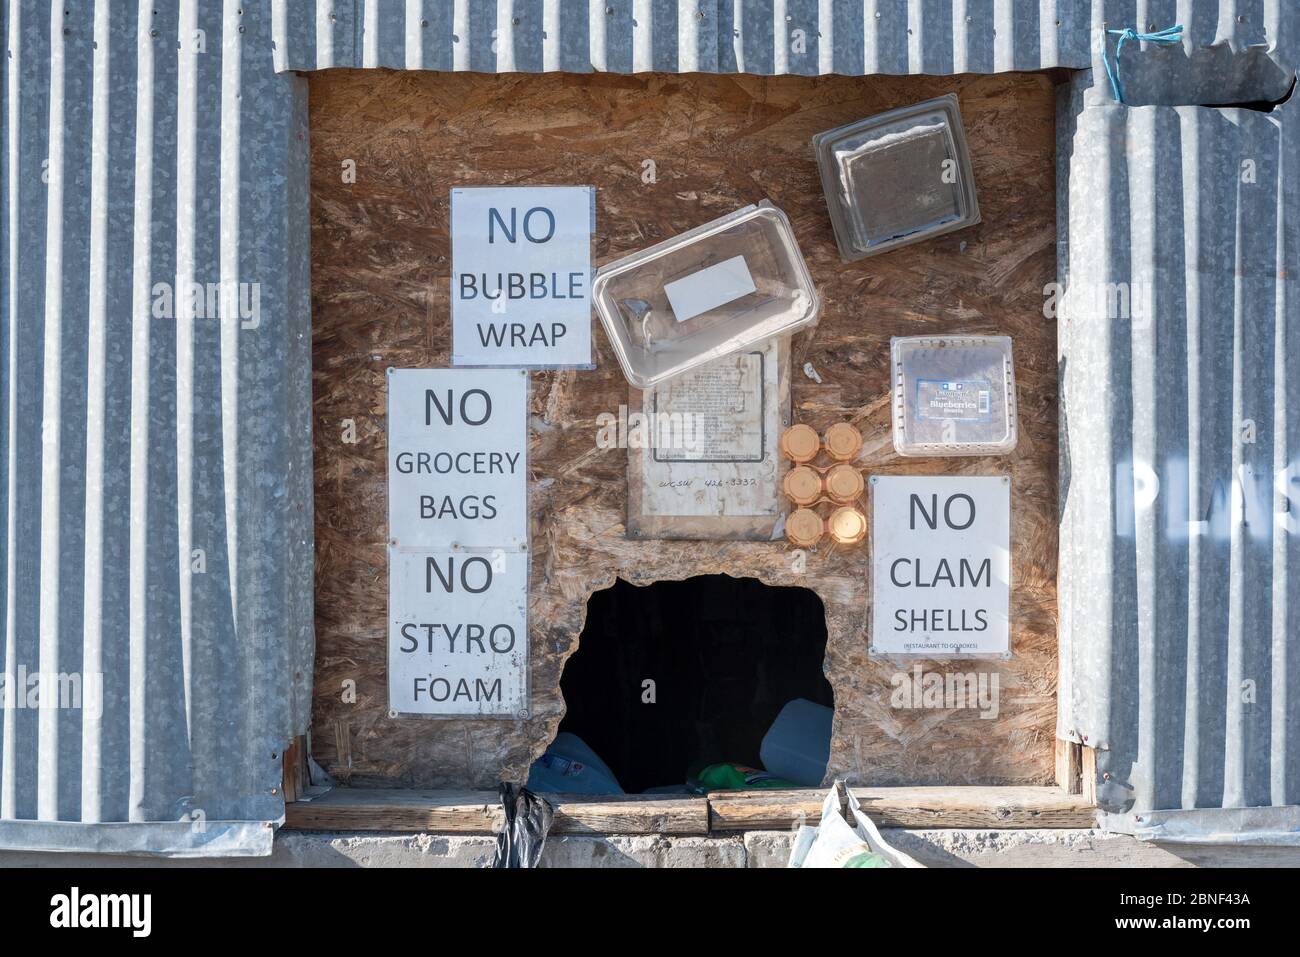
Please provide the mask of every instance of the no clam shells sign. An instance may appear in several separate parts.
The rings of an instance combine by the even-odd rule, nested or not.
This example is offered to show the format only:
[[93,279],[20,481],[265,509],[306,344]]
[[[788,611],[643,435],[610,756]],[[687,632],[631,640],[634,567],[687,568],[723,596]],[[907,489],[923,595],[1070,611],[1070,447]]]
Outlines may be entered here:
[[1006,476],[934,477],[900,475],[871,477],[873,520],[872,654],[910,657],[1005,656],[1009,653],[1010,529],[1010,485]]

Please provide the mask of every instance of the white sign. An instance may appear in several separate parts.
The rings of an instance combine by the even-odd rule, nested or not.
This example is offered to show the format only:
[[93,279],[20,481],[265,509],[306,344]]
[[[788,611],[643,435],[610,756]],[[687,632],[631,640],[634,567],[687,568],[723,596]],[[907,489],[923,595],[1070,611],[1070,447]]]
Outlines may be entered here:
[[595,191],[590,187],[493,187],[452,189],[451,196],[453,366],[504,366],[538,368],[591,365],[590,250]]
[[873,605],[872,654],[937,658],[974,655],[1003,656],[1009,655],[1010,515],[1010,486],[1007,477],[965,477],[872,476],[870,484],[873,502]]
[[748,351],[712,360],[641,393],[639,406],[598,432],[598,445],[617,436],[629,449],[627,534],[632,539],[771,540],[787,509],[778,491],[785,468],[776,448],[781,428],[789,423],[789,339],[777,337]]
[[389,546],[389,710],[398,713],[526,717],[528,648],[527,613],[528,554],[524,552],[408,549]]
[[527,447],[528,373],[514,370],[402,370],[388,371],[388,444],[389,540],[396,545],[435,548],[477,548],[526,549],[528,536],[526,453]]
[[690,516],[778,515],[782,507],[777,495],[775,440],[780,427],[775,396],[778,390],[775,342],[761,351],[741,353],[718,359],[677,376],[647,393],[646,404],[651,442],[642,467],[646,492],[641,506],[647,515]]

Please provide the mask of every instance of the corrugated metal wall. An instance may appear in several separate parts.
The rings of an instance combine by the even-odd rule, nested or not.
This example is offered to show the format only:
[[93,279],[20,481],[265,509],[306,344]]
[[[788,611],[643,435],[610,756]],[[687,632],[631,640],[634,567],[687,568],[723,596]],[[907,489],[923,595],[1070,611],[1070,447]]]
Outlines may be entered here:
[[281,68],[375,67],[496,72],[543,71],[817,73],[993,72],[1002,70],[1087,65],[1086,0],[1048,0],[1042,3],[965,0],[919,3],[906,0],[554,0],[416,0],[384,3],[377,0],[317,0],[315,4],[277,0],[277,7],[287,7],[276,59]]
[[311,70],[339,67],[479,71],[743,72],[757,74],[982,73],[1056,68],[1088,69],[1101,49],[1096,41],[1104,27],[1162,28],[1179,22],[1186,28],[1182,45],[1155,50],[1149,66],[1129,48],[1134,96],[1140,99],[1149,82],[1156,94],[1166,91],[1182,94],[1204,77],[1196,102],[1224,102],[1252,84],[1277,81],[1269,53],[1291,46],[1294,0],[313,0],[274,0],[278,69]]
[[[313,641],[306,82],[284,71],[346,66],[503,71],[979,72],[1097,65],[1103,26],[1188,27],[1183,45],[1125,54],[1125,80],[1133,103],[1223,102],[1280,96],[1293,76],[1297,10],[1291,0],[933,0],[595,0],[293,0],[67,5],[8,0],[0,146],[0,465],[3,469],[4,673],[10,691],[23,674],[103,675],[102,713],[45,703],[0,710],[0,847],[179,853],[264,853],[281,812],[279,749],[308,723]],[[1150,324],[1073,319],[1063,327],[1062,733],[1098,746],[1107,805],[1133,809],[1297,802],[1298,706],[1296,499],[1296,266],[1294,106],[1276,113],[1114,106],[1096,89],[1062,97],[1061,275],[1071,288],[1150,283]]]
[[[282,818],[280,750],[309,720],[312,572],[309,273],[305,80],[274,72],[269,4],[47,3],[11,0],[5,11],[3,162],[2,365],[0,452],[5,492],[3,665],[11,706],[0,711],[0,847],[224,853],[267,853],[272,823]],[[50,693],[32,700],[24,676],[82,676],[83,701]],[[102,674],[102,708],[94,705],[94,676]]]
[[[1126,107],[1064,94],[1061,152],[1062,241],[1058,247],[1069,318],[1060,325],[1062,387],[1061,735],[1097,747],[1101,802],[1113,810],[1300,805],[1300,290],[1300,105],[1293,101],[1271,113],[1186,107]],[[1132,829],[1143,823],[1132,815],[1111,823]]]

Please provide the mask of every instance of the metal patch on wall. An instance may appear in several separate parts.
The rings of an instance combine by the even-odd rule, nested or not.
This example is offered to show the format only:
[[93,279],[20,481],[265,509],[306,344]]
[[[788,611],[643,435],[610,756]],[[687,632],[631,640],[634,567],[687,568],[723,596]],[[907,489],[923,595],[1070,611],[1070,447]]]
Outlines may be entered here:
[[618,423],[620,439],[626,441],[629,459],[628,534],[631,538],[746,540],[770,540],[785,508],[777,490],[785,466],[777,452],[778,435],[789,423],[788,340],[782,339],[708,363],[643,392],[632,390],[628,408],[632,410]]

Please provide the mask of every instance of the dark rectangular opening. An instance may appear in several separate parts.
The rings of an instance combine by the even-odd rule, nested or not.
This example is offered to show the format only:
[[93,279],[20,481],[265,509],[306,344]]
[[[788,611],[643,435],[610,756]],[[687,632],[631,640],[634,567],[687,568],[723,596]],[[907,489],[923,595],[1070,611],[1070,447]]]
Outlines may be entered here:
[[[800,739],[825,765],[833,691],[823,672],[827,630],[822,600],[809,589],[768,586],[754,579],[709,575],[636,587],[623,580],[591,596],[579,647],[566,663],[560,684],[567,710],[551,752],[562,756],[550,765],[549,782],[565,779],[566,761],[580,761],[584,753],[569,736],[575,736],[604,764],[617,784],[612,793],[689,791],[705,768],[722,764],[769,772],[778,779],[792,767],[763,768],[762,741],[785,706],[802,699],[805,721]],[[606,777],[599,766],[580,769],[569,777],[597,782]],[[719,774],[736,778],[735,771],[722,770],[705,778],[717,782]],[[812,785],[805,769],[792,784]],[[825,714],[825,740],[821,740],[820,714]]]

